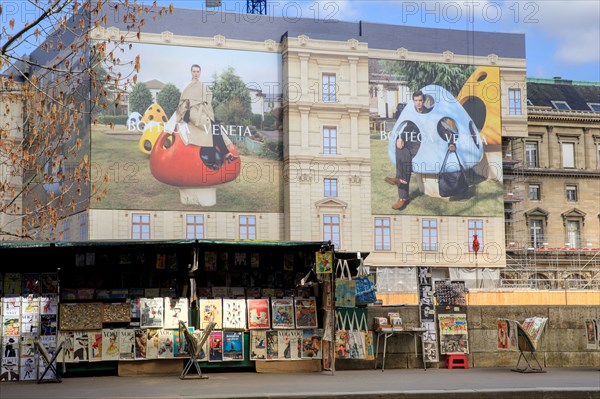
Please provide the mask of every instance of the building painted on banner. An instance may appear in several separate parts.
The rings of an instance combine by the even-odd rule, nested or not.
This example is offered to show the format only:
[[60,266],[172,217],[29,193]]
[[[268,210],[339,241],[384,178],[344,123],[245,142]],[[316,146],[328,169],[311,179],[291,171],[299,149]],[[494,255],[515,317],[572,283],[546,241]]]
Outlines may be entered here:
[[[422,28],[359,22],[300,20],[254,16],[251,21],[234,14],[208,13],[196,10],[177,10],[144,28],[138,38],[119,23],[92,31],[91,40],[123,38],[128,45],[121,60],[142,59],[137,81],[175,85],[181,94],[179,116],[155,106],[146,111],[129,109],[129,122],[112,130],[102,125],[90,126],[92,181],[107,173],[110,177],[106,198],[67,218],[57,230],[64,240],[205,238],[295,241],[331,240],[339,250],[371,252],[366,262],[375,267],[434,266],[434,276],[468,279],[476,272],[495,280],[506,263],[502,139],[527,137],[525,35]],[[225,88],[225,83],[242,81],[247,90],[233,93]],[[453,193],[440,190],[439,181],[457,181]],[[475,234],[480,244],[479,253],[472,251]],[[198,83],[191,80],[194,67],[200,75]],[[199,104],[187,117],[185,106]]]

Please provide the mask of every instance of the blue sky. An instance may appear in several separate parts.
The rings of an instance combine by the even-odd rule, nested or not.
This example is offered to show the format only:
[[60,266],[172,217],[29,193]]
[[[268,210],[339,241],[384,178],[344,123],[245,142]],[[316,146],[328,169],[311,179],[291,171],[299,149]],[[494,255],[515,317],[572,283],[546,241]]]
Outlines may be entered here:
[[[527,77],[548,78],[560,76],[566,79],[600,81],[600,0],[539,0],[535,1],[521,0],[498,1],[482,0],[444,0],[404,1],[389,0],[385,1],[371,0],[268,0],[268,10],[270,15],[293,19],[297,17],[375,22],[456,29],[498,32],[526,33]],[[15,17],[17,30],[20,23],[35,14],[35,8],[28,3],[35,0],[1,0],[4,9],[0,22],[3,27],[7,27],[9,19]],[[178,8],[203,8],[206,0],[159,0],[159,5],[171,3]],[[245,12],[246,0],[223,0],[222,11]],[[5,37],[0,37],[0,44],[4,41]],[[43,3],[49,0],[37,0]],[[20,55],[25,49],[19,49]]]
[[[402,1],[336,0],[296,0],[292,1],[278,0],[267,0],[269,15],[292,18],[298,16],[323,19],[330,18],[348,21],[363,21],[416,26],[439,27],[452,29],[520,33],[526,33],[527,77],[548,78],[560,76],[566,79],[600,81],[600,0],[540,0],[536,1],[518,0],[505,1],[471,0]],[[245,12],[246,1],[232,1],[224,0],[222,10]],[[175,7],[198,8],[203,6],[204,0],[174,0]]]

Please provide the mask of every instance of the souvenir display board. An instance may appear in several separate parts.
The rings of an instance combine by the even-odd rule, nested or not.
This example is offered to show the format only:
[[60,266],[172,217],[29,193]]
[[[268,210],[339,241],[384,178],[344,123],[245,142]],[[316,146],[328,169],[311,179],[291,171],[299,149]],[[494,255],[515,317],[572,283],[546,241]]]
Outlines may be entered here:
[[438,319],[440,335],[440,353],[445,355],[452,354],[469,354],[467,321],[466,314],[439,314]]
[[422,348],[424,361],[431,363],[439,361],[438,338],[437,329],[435,323],[435,311],[432,284],[432,267],[417,267],[417,277],[419,301],[419,314],[421,325],[425,330],[422,336]]

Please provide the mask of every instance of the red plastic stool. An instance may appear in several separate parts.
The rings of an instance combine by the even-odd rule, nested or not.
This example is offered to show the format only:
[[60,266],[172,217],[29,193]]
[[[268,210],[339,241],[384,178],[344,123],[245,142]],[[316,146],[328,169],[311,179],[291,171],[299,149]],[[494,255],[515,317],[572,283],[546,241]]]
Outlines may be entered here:
[[448,369],[459,368],[469,369],[467,355],[461,354],[457,354],[453,355],[447,355],[446,358],[446,368]]

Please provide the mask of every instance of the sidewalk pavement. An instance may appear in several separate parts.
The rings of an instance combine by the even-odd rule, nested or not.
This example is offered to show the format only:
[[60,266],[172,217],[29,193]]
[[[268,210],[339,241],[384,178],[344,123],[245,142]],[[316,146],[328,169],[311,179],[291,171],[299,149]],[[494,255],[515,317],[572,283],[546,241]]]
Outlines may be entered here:
[[596,368],[574,368],[546,369],[546,373],[523,374],[504,369],[473,369],[402,369],[337,371],[333,374],[329,372],[271,374],[248,372],[222,372],[206,373],[209,379],[188,378],[182,381],[175,375],[120,377],[86,377],[64,378],[62,383],[8,382],[0,383],[0,399],[31,399],[35,398],[52,399],[207,399],[243,398],[298,399],[348,399],[352,398],[407,399],[443,398],[448,399],[555,399],[600,399],[600,371]]

